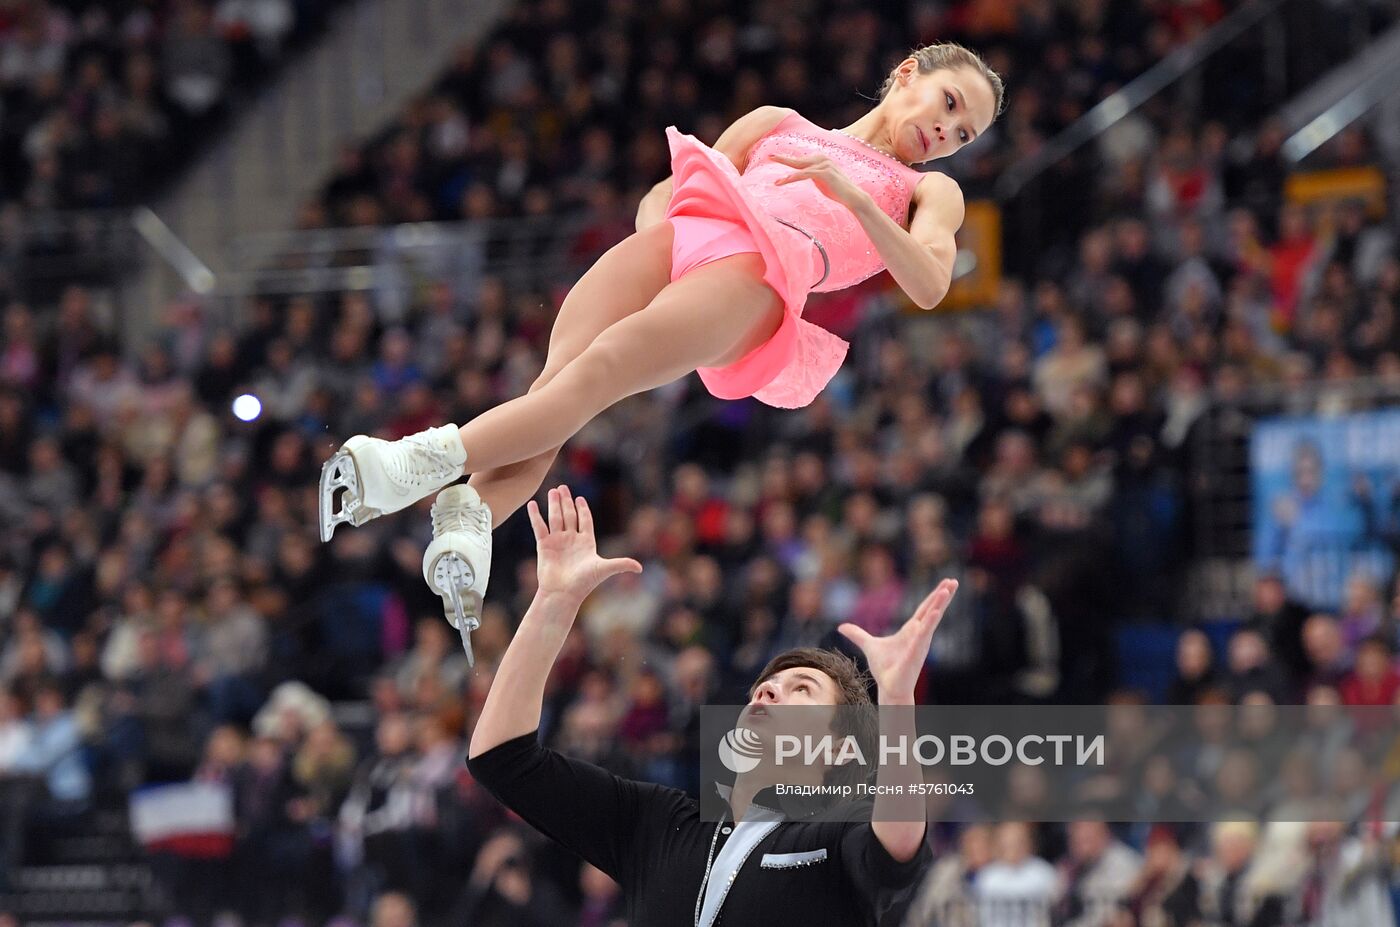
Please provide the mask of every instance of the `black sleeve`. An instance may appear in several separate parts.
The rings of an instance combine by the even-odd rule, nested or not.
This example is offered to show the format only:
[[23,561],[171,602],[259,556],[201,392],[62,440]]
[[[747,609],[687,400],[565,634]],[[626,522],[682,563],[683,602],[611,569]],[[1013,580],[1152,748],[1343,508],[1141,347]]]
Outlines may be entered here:
[[1166,915],[1168,923],[1177,927],[1186,927],[1200,920],[1202,916],[1200,896],[1200,885],[1194,874],[1188,873],[1182,881],[1168,896],[1161,905],[1162,911]]
[[922,841],[916,855],[903,863],[891,856],[875,834],[870,823],[852,824],[842,838],[841,853],[846,876],[866,900],[876,914],[878,923],[884,923],[883,913],[906,896],[913,893],[931,865],[933,853],[926,840]]
[[862,905],[875,914],[875,923],[882,927],[891,927],[903,920],[903,911],[918,890],[918,885],[930,867],[934,854],[926,840],[918,845],[918,853],[902,863],[891,855],[868,822],[850,826],[841,840],[841,860],[848,880],[862,900]]
[[1262,901],[1249,922],[1249,927],[1281,927],[1286,923],[1283,899],[1280,895],[1269,895]]
[[594,764],[572,758],[540,744],[537,730],[506,741],[466,761],[472,776],[503,804],[536,829],[625,885],[631,881],[634,838],[643,828],[649,814],[660,813],[664,792],[672,791],[661,786],[622,778]]

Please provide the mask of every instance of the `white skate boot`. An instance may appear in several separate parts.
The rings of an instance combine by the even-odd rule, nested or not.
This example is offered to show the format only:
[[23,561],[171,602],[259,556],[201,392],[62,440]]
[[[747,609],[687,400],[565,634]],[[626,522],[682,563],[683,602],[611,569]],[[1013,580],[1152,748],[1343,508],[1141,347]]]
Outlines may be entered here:
[[[362,435],[352,437],[323,465],[320,486],[320,525],[322,542],[330,541],[337,525],[344,522],[358,526],[382,515],[401,510],[458,479],[462,475],[466,457],[455,423],[416,433],[392,442]],[[336,494],[342,490],[341,507],[336,511]]]
[[458,629],[470,666],[475,662],[468,633],[480,626],[481,609],[489,578],[492,543],[492,520],[489,508],[469,484],[458,484],[447,487],[439,494],[432,507],[433,540],[425,552],[423,560],[423,575],[430,588],[442,598],[447,621]]

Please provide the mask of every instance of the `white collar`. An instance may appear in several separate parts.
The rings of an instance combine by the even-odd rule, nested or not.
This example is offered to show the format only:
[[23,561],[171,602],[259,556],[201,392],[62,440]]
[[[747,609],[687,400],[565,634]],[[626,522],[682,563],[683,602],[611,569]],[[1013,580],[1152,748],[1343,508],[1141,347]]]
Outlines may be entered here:
[[[750,803],[743,821],[737,823],[744,823],[752,821],[782,821],[787,817],[782,810],[769,807],[755,800]],[[715,788],[718,794],[728,803],[732,792],[732,787],[715,781]]]

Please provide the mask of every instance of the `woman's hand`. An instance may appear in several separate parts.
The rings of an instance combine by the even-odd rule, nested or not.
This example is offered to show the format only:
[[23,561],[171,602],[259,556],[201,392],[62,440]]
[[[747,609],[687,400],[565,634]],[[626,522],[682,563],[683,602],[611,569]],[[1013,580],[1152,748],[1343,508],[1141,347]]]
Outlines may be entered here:
[[932,636],[959,586],[956,580],[944,580],[923,601],[914,615],[895,634],[885,637],[874,637],[859,626],[849,622],[840,624],[837,630],[859,647],[865,654],[871,675],[876,683],[881,702],[912,702],[915,686],[929,651]]
[[528,509],[537,544],[537,569],[539,594],[564,596],[580,602],[608,577],[624,572],[641,573],[642,565],[631,558],[603,559],[597,553],[592,516],[585,499],[572,497],[567,486],[561,486],[548,492],[548,525],[542,517],[537,503],[531,499]]
[[774,181],[775,185],[782,185],[806,179],[812,181],[824,195],[839,202],[853,210],[871,199],[870,195],[859,187],[845,175],[833,161],[824,155],[790,157],[774,155],[771,160],[797,169],[794,173]]

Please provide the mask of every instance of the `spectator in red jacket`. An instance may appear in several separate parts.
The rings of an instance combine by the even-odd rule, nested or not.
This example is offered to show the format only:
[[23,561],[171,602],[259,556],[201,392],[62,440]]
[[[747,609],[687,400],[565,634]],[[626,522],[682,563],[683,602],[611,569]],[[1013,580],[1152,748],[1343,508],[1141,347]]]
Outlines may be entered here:
[[1383,637],[1373,636],[1363,641],[1359,647],[1354,671],[1343,680],[1341,687],[1343,703],[1350,706],[1386,706],[1391,705],[1400,689],[1400,674],[1396,670],[1391,646]]

